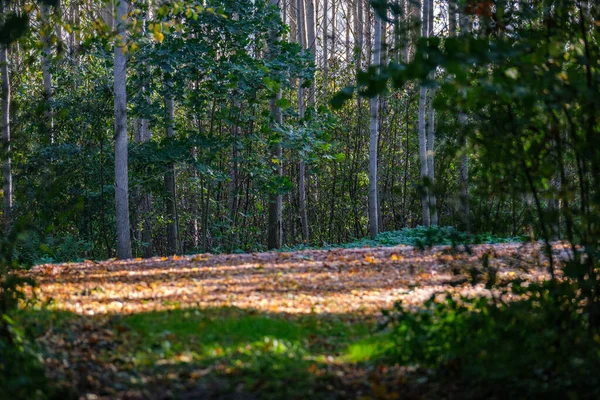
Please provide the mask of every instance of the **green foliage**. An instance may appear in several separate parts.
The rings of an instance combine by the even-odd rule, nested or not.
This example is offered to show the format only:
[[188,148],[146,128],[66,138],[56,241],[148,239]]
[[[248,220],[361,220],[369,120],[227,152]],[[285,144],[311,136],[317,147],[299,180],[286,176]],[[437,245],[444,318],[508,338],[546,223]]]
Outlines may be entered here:
[[[479,234],[470,234],[456,230],[454,227],[448,226],[443,227],[435,226],[428,228],[421,226],[413,228],[407,228],[397,231],[384,232],[379,234],[373,239],[365,238],[342,244],[330,245],[325,245],[317,248],[329,249],[332,248],[351,248],[406,245],[421,248],[437,245],[475,244],[498,243],[508,243],[518,241],[527,240],[523,237],[519,237],[509,238],[496,236],[489,233]],[[298,247],[284,248],[284,251],[306,248],[306,246]]]
[[499,297],[459,297],[448,294],[436,294],[419,309],[408,309],[398,302],[393,310],[384,312],[386,326],[390,329],[395,346],[388,351],[398,361],[433,369],[439,378],[467,385],[481,396],[508,396],[512,398],[527,398],[551,395],[565,397],[580,394],[587,398],[596,398],[600,393],[600,380],[595,372],[600,365],[600,337],[595,329],[591,329],[587,318],[571,300],[575,295],[576,286],[566,282],[556,287],[553,283],[533,284],[526,288],[514,281],[514,290],[503,293],[526,294],[524,299],[505,302]]
[[44,389],[46,384],[45,373],[41,363],[41,356],[35,345],[17,322],[13,318],[20,305],[30,301],[22,289],[26,286],[34,286],[34,281],[19,274],[23,270],[22,261],[16,257],[15,245],[26,231],[26,225],[18,222],[9,233],[4,236],[0,242],[0,398],[29,399],[43,399],[45,395]]

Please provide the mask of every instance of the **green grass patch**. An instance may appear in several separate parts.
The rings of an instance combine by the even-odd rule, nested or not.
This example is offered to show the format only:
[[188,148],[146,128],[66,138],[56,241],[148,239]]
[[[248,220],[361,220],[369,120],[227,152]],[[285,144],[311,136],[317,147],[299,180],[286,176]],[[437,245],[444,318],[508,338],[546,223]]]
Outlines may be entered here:
[[[215,308],[211,309],[187,309],[114,316],[100,323],[98,318],[45,310],[29,311],[20,315],[21,322],[37,337],[43,336],[51,329],[53,334],[71,342],[82,335],[90,335],[108,330],[114,333],[113,344],[98,344],[97,361],[109,365],[118,365],[123,374],[129,376],[127,385],[132,388],[153,386],[157,388],[174,386],[172,381],[165,381],[167,376],[174,376],[184,386],[197,379],[218,382],[220,396],[240,390],[244,393],[260,393],[260,398],[326,398],[335,376],[330,368],[337,363],[369,363],[379,359],[385,352],[385,343],[390,342],[373,335],[374,325],[335,315],[295,315],[271,314],[235,308]],[[198,378],[198,370],[206,374]]]

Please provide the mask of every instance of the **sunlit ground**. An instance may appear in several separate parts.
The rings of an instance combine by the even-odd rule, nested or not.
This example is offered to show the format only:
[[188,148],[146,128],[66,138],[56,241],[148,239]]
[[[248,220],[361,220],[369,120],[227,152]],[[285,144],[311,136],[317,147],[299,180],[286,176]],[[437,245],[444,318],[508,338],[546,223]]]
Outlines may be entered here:
[[466,268],[481,264],[484,255],[502,280],[520,275],[528,280],[546,279],[545,264],[537,245],[504,244],[475,246],[468,252],[439,247],[421,251],[408,247],[235,255],[207,255],[40,266],[31,271],[40,286],[36,289],[37,310],[24,316],[48,354],[46,362],[50,376],[57,385],[91,398],[349,398],[393,396],[392,389],[404,388],[403,397],[411,397],[411,387],[402,377],[411,370],[385,363],[385,346],[391,346],[384,332],[375,332],[380,310],[390,308],[396,300],[416,307],[436,292],[447,291],[464,295],[490,295],[483,283],[472,287],[463,274]]

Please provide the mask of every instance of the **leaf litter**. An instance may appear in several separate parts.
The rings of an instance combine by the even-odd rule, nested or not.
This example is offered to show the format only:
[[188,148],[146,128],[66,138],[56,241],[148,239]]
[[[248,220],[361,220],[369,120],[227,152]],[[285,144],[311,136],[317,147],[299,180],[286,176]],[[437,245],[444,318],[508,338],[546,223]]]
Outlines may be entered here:
[[[28,272],[39,283],[34,293],[38,303],[55,312],[70,312],[69,331],[54,331],[51,323],[37,340],[46,350],[45,364],[51,379],[69,387],[84,398],[152,399],[177,397],[188,398],[222,398],[223,387],[229,385],[214,371],[227,370],[227,366],[219,363],[183,374],[149,376],[126,357],[128,328],[120,323],[120,317],[156,311],[213,309],[222,308],[283,316],[290,319],[312,316],[341,319],[349,323],[374,323],[381,318],[381,310],[391,308],[396,301],[416,308],[435,293],[449,292],[464,296],[491,295],[484,281],[475,284],[466,277],[468,269],[481,267],[484,258],[499,280],[520,278],[526,281],[547,280],[547,262],[538,243],[510,243],[472,246],[465,252],[447,246],[438,246],[423,250],[407,246],[223,255],[201,254],[190,256],[159,257],[147,259],[94,261],[37,266]],[[328,393],[325,398],[395,398],[396,389],[405,385],[404,398],[410,391],[403,377],[412,370],[399,366],[366,367],[344,362],[334,354],[325,357],[319,366],[312,362],[306,371],[316,377],[329,376],[319,391]],[[241,398],[250,398],[260,392],[261,384],[255,383],[254,393],[246,387],[229,387],[229,391],[245,393]],[[554,249],[558,259],[568,252],[566,244],[556,243]],[[178,362],[189,362],[189,353],[178,354]],[[151,391],[150,382],[161,389]]]

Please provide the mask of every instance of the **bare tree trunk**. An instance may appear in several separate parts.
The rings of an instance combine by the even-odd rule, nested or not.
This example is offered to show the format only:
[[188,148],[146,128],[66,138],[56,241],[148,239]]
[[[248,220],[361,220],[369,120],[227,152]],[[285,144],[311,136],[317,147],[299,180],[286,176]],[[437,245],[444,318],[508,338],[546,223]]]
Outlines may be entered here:
[[[281,247],[283,243],[283,195],[277,192],[271,192],[269,196],[268,219],[268,231],[267,244],[269,249],[277,249]],[[280,134],[275,132],[276,128],[282,123],[282,115],[278,102],[281,98],[281,91],[277,91],[279,92],[269,101],[271,118],[270,126],[272,131],[272,135],[276,136],[270,146],[271,158],[271,168],[275,176],[278,180],[283,176],[282,153],[282,148],[280,140]],[[279,29],[273,29],[270,33],[268,48],[268,55],[270,58],[275,57],[275,47],[277,42],[281,39]],[[273,6],[278,7],[279,0],[270,0]]]
[[[166,193],[166,198],[167,236],[167,250],[168,254],[175,254],[179,251],[178,240],[178,226],[176,204],[176,188],[175,165],[172,161],[164,177]],[[174,114],[174,101],[171,92],[171,83],[167,80],[167,95],[165,99],[165,105],[167,113],[167,126],[166,130],[167,138],[173,139],[175,135]]]
[[129,201],[128,174],[127,98],[126,89],[127,80],[126,71],[127,58],[124,49],[127,39],[126,25],[127,21],[128,4],[127,0],[120,0],[117,7],[115,22],[117,33],[114,51],[114,90],[115,96],[114,101],[115,123],[115,189],[116,211],[117,253],[118,258],[123,259],[132,257],[130,230]]
[[52,83],[52,75],[50,69],[50,58],[52,50],[51,45],[51,25],[49,12],[50,10],[50,6],[46,4],[42,4],[41,7],[42,33],[41,41],[43,45],[42,52],[42,67],[43,85],[44,115],[44,126],[45,132],[48,136],[50,144],[54,144],[54,126],[52,106],[52,98],[53,94]]
[[[137,192],[137,196],[139,200],[139,214],[142,220],[141,232],[142,252],[143,257],[146,258],[152,257],[153,253],[152,244],[152,221],[151,217],[152,207],[152,193],[146,189],[138,188]],[[148,142],[151,138],[151,132],[149,128],[149,120],[141,118],[134,121],[134,138],[136,142],[142,144]]]
[[354,0],[355,4],[356,4],[357,16],[355,31],[356,31],[356,49],[357,55],[356,68],[359,72],[362,68],[362,61],[363,59],[362,54],[363,50],[364,30],[364,20],[362,0]]
[[[431,226],[429,200],[429,185],[426,181],[429,179],[427,149],[426,111],[427,101],[427,87],[421,86],[420,91],[418,121],[419,149],[420,171],[421,179],[424,183],[421,195],[423,219],[423,225],[427,227]],[[421,33],[423,37],[427,37],[429,32],[428,26],[429,14],[429,0],[423,0],[422,5],[422,18]]]
[[431,225],[438,225],[437,201],[435,193],[435,176],[434,172],[435,158],[434,142],[435,144],[435,112],[433,106],[433,102],[435,95],[435,89],[429,89],[428,118],[427,151],[427,171],[430,185],[429,196],[429,204],[431,216]]
[[[141,238],[142,254],[143,258],[150,258],[153,254],[152,217],[152,205],[153,201],[151,192],[139,186],[136,190],[136,196],[138,200],[138,215],[141,216],[141,234],[138,236]],[[137,118],[134,122],[134,139],[137,143],[142,144],[151,140],[152,133],[149,127],[149,120],[145,118]],[[147,93],[148,89],[146,84],[143,84],[141,88],[145,105],[148,106],[150,100]],[[145,34],[145,24],[147,20],[152,17],[150,8],[142,21],[142,28]],[[142,67],[146,69],[149,75],[151,74],[151,68],[142,63]]]
[[[2,82],[2,106],[2,118],[1,123],[3,151],[3,206],[5,231],[9,231],[12,224],[12,181],[11,158],[11,148],[10,144],[11,140],[10,127],[10,103],[11,99],[8,54],[7,45],[0,45],[0,67]],[[0,11],[3,11],[4,4],[0,3]]]
[[[370,99],[370,133],[369,156],[369,193],[368,198],[369,202],[368,206],[369,224],[369,235],[373,240],[378,233],[379,228],[378,223],[379,219],[378,182],[377,160],[378,156],[379,117],[379,95]],[[381,62],[381,44],[382,22],[379,16],[375,13],[375,28],[373,50],[373,66],[379,66]]]
[[[304,243],[308,243],[309,239],[309,232],[306,201],[306,166],[304,160],[301,159],[299,163],[299,175],[298,179],[299,185],[299,208],[301,220],[302,238]],[[304,38],[305,36],[303,30],[304,23],[303,0],[297,0],[297,14],[298,36],[298,42],[301,48],[304,49]],[[305,116],[304,89],[302,86],[303,82],[299,80],[298,83],[298,104],[300,120],[303,120]]]
[[323,63],[322,67],[323,81],[324,92],[327,97],[328,90],[328,69],[329,65],[328,44],[328,9],[329,7],[328,0],[323,0],[323,12],[322,16],[323,20],[322,25],[323,25],[322,40],[322,49]]
[[[469,189],[468,185],[469,177],[469,169],[468,144],[465,138],[462,144],[463,149],[459,159],[458,167],[459,171],[459,197],[461,221],[461,229],[467,232],[470,232],[470,221],[469,198]],[[459,14],[460,22],[460,35],[468,35],[470,30],[469,25],[470,25],[469,16],[463,11]],[[467,123],[467,116],[465,112],[460,112],[458,117],[459,121],[459,126],[464,127]]]
[[[315,9],[314,0],[306,0],[306,16],[307,38],[307,47],[311,54],[311,58],[314,64],[316,53],[316,40],[315,13]],[[313,74],[308,96],[308,106],[311,110],[311,112],[314,111],[315,104],[316,100],[316,85],[315,80]]]

